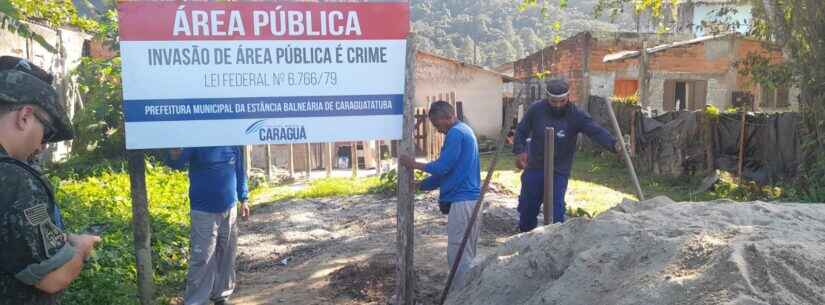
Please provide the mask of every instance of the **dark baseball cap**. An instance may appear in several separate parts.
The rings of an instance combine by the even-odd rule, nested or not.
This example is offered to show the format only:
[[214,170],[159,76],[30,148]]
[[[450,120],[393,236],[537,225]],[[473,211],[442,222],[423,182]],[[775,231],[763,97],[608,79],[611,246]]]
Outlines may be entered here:
[[52,77],[42,69],[22,59],[11,56],[2,56],[0,60],[0,104],[36,105],[46,111],[51,118],[51,125],[55,130],[55,134],[48,142],[56,142],[73,139],[74,135],[69,119],[64,108],[60,102],[57,93],[50,84]]
[[562,98],[566,96],[569,92],[569,86],[565,80],[561,79],[552,79],[547,82],[547,90],[550,96],[554,98]]

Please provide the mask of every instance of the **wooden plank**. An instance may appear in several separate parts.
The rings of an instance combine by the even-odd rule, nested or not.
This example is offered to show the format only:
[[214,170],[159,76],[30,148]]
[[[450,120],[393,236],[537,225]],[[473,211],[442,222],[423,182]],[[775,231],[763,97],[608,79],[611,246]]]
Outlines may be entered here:
[[129,150],[127,153],[130,182],[132,205],[132,222],[138,281],[138,297],[141,305],[149,305],[153,304],[155,287],[153,282],[152,249],[150,244],[151,238],[150,216],[149,212],[145,168],[145,154],[143,150]]
[[740,137],[739,149],[737,171],[737,178],[740,184],[742,183],[743,167],[744,159],[745,141],[746,131],[747,125],[746,127],[747,112],[745,111],[743,105],[743,109],[741,110]]
[[289,144],[289,160],[288,165],[289,169],[289,176],[293,179],[295,175],[294,148],[294,144]]
[[647,48],[647,41],[643,41],[643,46],[641,52],[641,57],[639,63],[639,73],[638,77],[639,81],[639,105],[643,107],[649,106],[648,96],[649,94],[649,83],[648,66],[649,62]]
[[[397,250],[396,255],[398,259],[397,268],[398,272],[397,279],[397,305],[415,305],[415,286],[414,253],[414,191],[413,186],[414,178],[412,169],[402,166],[398,166],[398,194],[396,220],[397,224]],[[400,146],[401,154],[412,156],[416,155],[412,137],[414,120],[412,116],[413,104],[415,100],[415,70],[416,64],[415,59],[416,49],[414,33],[409,33],[407,40],[404,118],[402,140]]]
[[663,111],[668,112],[677,111],[676,106],[676,80],[665,80],[664,85],[664,90]]
[[312,162],[311,157],[311,143],[306,143],[306,152],[305,156],[306,156],[305,160],[306,170],[306,179],[311,179]]
[[554,217],[554,212],[553,208],[554,204],[554,167],[555,145],[555,129],[551,127],[547,127],[545,130],[544,173],[544,182],[543,209],[544,225],[548,225],[551,224]]
[[708,82],[705,80],[693,81],[693,96],[689,105],[691,110],[702,110],[706,106],[707,100],[707,90]]
[[266,156],[266,163],[265,170],[266,178],[268,182],[272,180],[272,174],[271,170],[272,158],[271,146],[269,144],[265,144],[266,148],[265,152]]
[[352,167],[351,165],[352,171],[352,176],[354,177],[358,177],[358,168],[359,166],[357,152],[357,142],[351,142],[351,161]]
[[376,172],[379,176],[383,173],[382,162],[382,153],[381,155],[382,148],[382,140],[376,140]]
[[632,182],[634,182],[635,189],[639,200],[646,200],[640,186],[639,180],[636,173],[635,168],[629,154],[626,149],[624,138],[614,112],[612,103],[609,99],[605,102],[607,103],[608,113],[616,135],[622,150],[623,155],[626,165],[631,177]]
[[333,149],[334,143],[327,143],[325,144],[326,150],[325,154],[326,156],[324,158],[326,162],[325,163],[326,176],[329,177],[333,176],[332,175],[333,153]]
[[590,73],[590,58],[591,50],[592,36],[590,32],[586,32],[584,37],[585,41],[583,51],[583,64],[582,73],[583,71],[582,79],[583,83],[582,88],[582,97],[581,101],[584,106],[586,111],[589,111],[588,107],[591,93],[590,82],[591,84]]
[[635,156],[637,142],[636,141],[636,123],[637,113],[638,113],[636,109],[635,108],[631,114],[630,123],[630,152],[631,158],[634,158]]

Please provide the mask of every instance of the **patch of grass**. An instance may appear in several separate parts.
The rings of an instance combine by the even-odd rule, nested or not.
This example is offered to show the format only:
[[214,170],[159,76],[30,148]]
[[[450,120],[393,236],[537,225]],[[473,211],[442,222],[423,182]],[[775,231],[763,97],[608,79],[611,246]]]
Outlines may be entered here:
[[[132,217],[129,176],[123,172],[101,170],[90,177],[58,180],[56,198],[66,222],[68,232],[79,232],[89,224],[98,223],[109,223],[109,229],[96,249],[94,258],[89,262],[80,276],[66,291],[63,297],[63,304],[79,305],[86,304],[137,304],[136,272],[131,221]],[[153,264],[155,268],[154,281],[158,288],[156,304],[165,304],[171,297],[182,293],[186,274],[189,238],[188,180],[185,172],[172,171],[164,167],[147,164],[147,185],[151,218]]]
[[[584,151],[578,151],[574,160],[566,198],[568,209],[581,209],[591,215],[596,215],[616,205],[626,198],[636,200],[635,189],[629,174],[623,162],[618,156],[608,153],[602,154]],[[677,201],[705,201],[724,197],[717,193],[703,193],[699,194],[694,191],[700,183],[701,177],[678,178],[655,177],[644,175],[639,175],[641,187],[647,199],[663,195]],[[515,166],[515,156],[507,151],[500,155],[496,165],[493,181],[517,195],[520,191],[521,186],[520,179],[521,173]],[[493,155],[483,155],[482,160],[482,171],[486,169]]]
[[299,198],[314,198],[359,195],[371,193],[371,190],[377,187],[381,184],[379,177],[349,178],[341,178],[335,177],[312,180],[307,184],[303,185],[299,184],[285,185],[281,185],[267,188],[263,187],[253,193],[255,197],[252,204],[257,203],[276,202]]

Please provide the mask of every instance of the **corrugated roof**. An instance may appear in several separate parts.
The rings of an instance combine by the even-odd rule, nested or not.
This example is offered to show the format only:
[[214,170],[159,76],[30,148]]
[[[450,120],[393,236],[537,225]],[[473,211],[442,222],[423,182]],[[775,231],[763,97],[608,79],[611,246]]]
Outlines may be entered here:
[[445,61],[449,61],[457,64],[463,67],[466,67],[497,75],[508,81],[513,81],[516,79],[511,76],[489,69],[484,67],[475,65],[451,58],[442,56],[427,52],[419,50],[417,50],[417,53],[440,59]]
[[[733,33],[726,33],[722,34],[702,37],[689,40],[660,45],[646,49],[648,54],[652,54],[670,49],[703,43],[707,41],[713,40],[726,37],[737,34]],[[622,51],[606,55],[603,60],[604,63],[614,62],[639,57],[642,53],[637,50],[635,51]]]

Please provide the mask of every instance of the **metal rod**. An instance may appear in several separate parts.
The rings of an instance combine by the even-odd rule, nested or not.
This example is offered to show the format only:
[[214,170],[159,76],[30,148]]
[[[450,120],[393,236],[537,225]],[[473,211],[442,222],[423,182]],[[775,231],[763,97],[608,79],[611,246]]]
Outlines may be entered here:
[[640,200],[645,200],[635,169],[629,154],[626,148],[624,139],[622,134],[612,106],[612,102],[608,100],[606,102],[609,115],[613,126],[617,136],[617,140],[619,141],[626,165],[630,174],[636,190],[637,195]]

